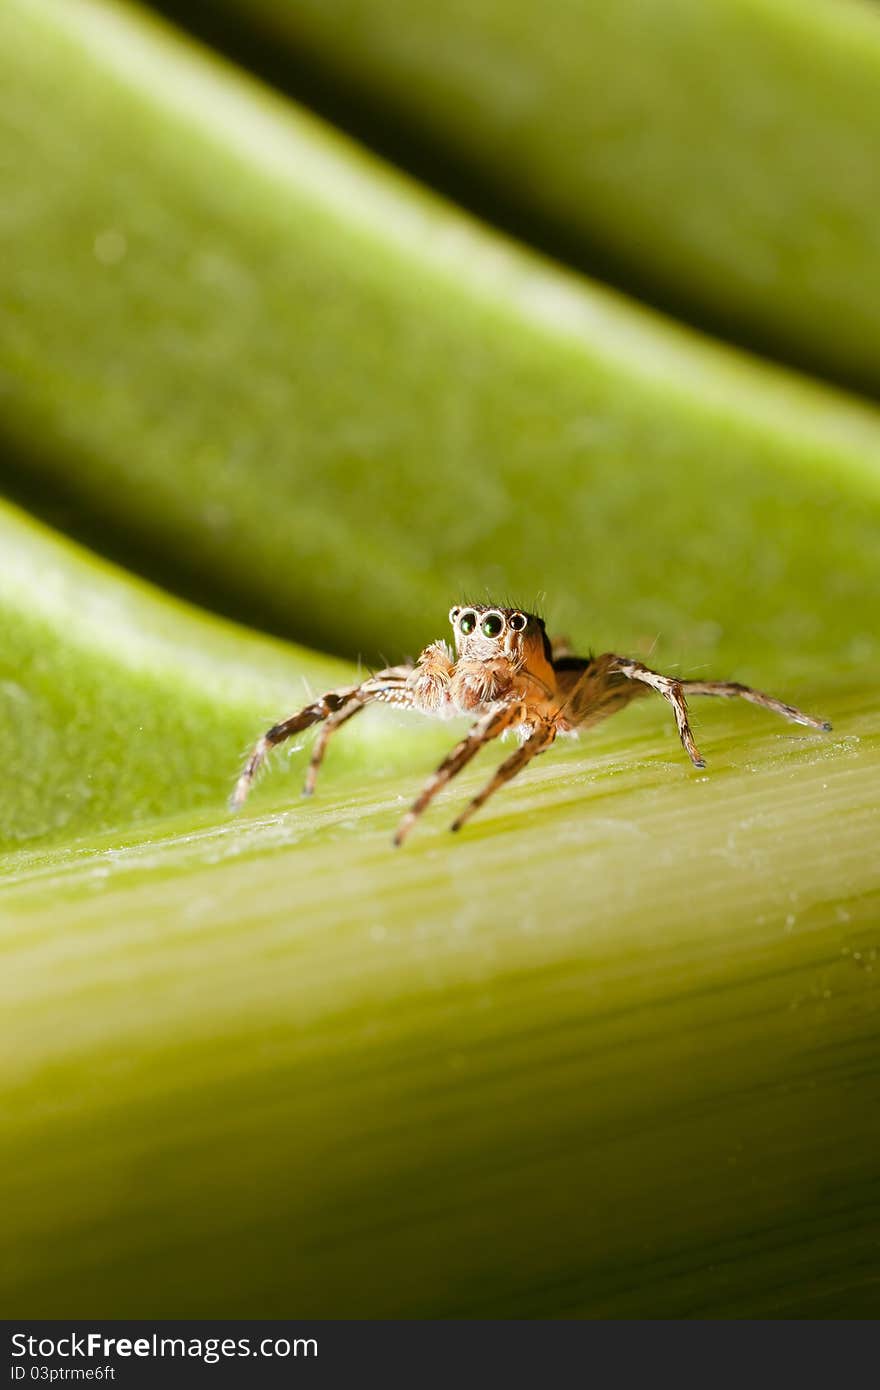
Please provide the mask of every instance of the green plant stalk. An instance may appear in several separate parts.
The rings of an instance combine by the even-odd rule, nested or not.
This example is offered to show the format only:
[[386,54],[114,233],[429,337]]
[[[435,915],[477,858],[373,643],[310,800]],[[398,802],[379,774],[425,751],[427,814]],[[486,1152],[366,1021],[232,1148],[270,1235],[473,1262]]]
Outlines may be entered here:
[[839,695],[827,707],[845,733],[829,738],[778,729],[753,711],[711,708],[701,730],[711,769],[699,778],[687,769],[663,709],[641,707],[592,740],[546,757],[455,838],[444,827],[487,769],[462,776],[400,853],[390,847],[391,828],[425,768],[340,790],[328,767],[321,799],[283,811],[258,807],[234,824],[182,822],[142,843],[94,842],[91,855],[56,855],[9,873],[0,892],[0,994],[5,1042],[0,1054],[0,1139],[5,1188],[0,1299],[7,1316],[674,1316],[857,1317],[876,1313],[880,1080],[877,1068],[880,883],[865,846],[876,846],[880,719],[859,697]]
[[662,659],[768,682],[823,662],[856,671],[876,662],[880,428],[873,410],[720,349],[519,251],[388,171],[314,121],[134,11],[88,0],[9,0],[0,13],[0,112],[7,183],[0,262],[3,471],[9,486],[98,545],[110,546],[154,577],[313,646],[371,660],[418,651],[463,591],[507,593],[529,607],[542,591],[553,621],[585,646],[646,650],[660,633]]
[[880,18],[873,4],[809,0],[629,0],[607,5],[553,0],[539,11],[526,0],[428,0],[402,7],[398,0],[221,0],[219,4],[178,0],[180,14],[234,15],[243,33],[268,39],[276,72],[287,54],[293,91],[304,77],[343,99],[346,110],[397,145],[404,131],[407,154],[454,175],[563,256],[600,268],[626,287],[741,340],[872,392],[880,392],[880,232],[875,210],[880,198],[880,103]]

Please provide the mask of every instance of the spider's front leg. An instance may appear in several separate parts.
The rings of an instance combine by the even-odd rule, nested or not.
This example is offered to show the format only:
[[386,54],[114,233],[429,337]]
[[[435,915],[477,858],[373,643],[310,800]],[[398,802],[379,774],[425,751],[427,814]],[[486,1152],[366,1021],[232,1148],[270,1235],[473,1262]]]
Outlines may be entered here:
[[549,720],[542,722],[531,732],[518,749],[503,762],[489,781],[458,816],[451,826],[452,831],[458,831],[465,823],[485,802],[494,792],[520,772],[534,757],[546,751],[554,741],[556,736],[556,725]]
[[454,663],[447,644],[440,639],[423,650],[415,666],[399,666],[379,673],[359,687],[350,700],[326,719],[315,741],[303,790],[306,796],[314,792],[318,772],[329,740],[339,727],[350,719],[370,702],[376,700],[436,715],[442,713],[448,702],[448,694]]
[[402,820],[393,840],[395,847],[400,847],[415,823],[436,795],[453,777],[458,774],[486,743],[499,736],[508,728],[523,721],[525,711],[519,700],[494,705],[474,724],[469,732],[440,764]]
[[231,809],[239,809],[244,802],[271,749],[314,724],[326,721],[313,751],[304,789],[307,795],[313,792],[318,769],[331,734],[369,703],[375,701],[413,708],[413,697],[406,685],[413,668],[407,665],[387,669],[359,684],[328,692],[294,715],[270,728],[258,741],[248,759],[235,787],[231,800]]
[[428,714],[441,714],[448,704],[451,681],[454,670],[454,659],[445,641],[438,640],[424,649],[407,679],[407,688],[412,694],[414,707]]

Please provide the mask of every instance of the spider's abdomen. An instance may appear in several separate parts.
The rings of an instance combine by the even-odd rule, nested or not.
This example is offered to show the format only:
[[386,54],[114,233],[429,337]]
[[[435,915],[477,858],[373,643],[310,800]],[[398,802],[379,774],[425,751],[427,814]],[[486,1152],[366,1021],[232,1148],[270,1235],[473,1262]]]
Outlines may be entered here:
[[642,688],[614,669],[618,659],[610,654],[587,658],[564,657],[554,662],[561,712],[560,727],[571,729],[588,727],[606,719],[646,693],[647,687]]

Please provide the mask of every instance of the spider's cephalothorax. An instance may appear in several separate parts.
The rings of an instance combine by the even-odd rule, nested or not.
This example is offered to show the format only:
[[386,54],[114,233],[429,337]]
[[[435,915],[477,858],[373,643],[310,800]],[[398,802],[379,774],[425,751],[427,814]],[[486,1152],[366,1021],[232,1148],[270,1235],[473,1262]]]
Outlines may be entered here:
[[303,791],[310,795],[331,733],[371,702],[379,701],[442,718],[465,714],[475,718],[470,731],[444,759],[403,818],[393,841],[400,846],[414,823],[441,788],[466,766],[485,743],[514,728],[520,744],[455,820],[451,829],[458,830],[495,790],[551,745],[558,733],[588,728],[653,689],[671,704],[683,746],[697,769],[704,766],[688,721],[687,695],[737,696],[811,728],[829,730],[831,725],[771,696],[735,682],[683,680],[656,672],[637,661],[609,653],[581,658],[569,653],[566,642],[549,640],[542,619],[517,609],[485,605],[458,605],[449,612],[456,650],[440,639],[424,649],[417,662],[385,669],[356,685],[327,693],[298,713],[274,726],[259,740],[247,762],[233,794],[233,806],[241,806],[270,748],[313,724],[322,723],[312,753]]
[[[456,658],[452,663],[445,643],[438,643],[421,655],[419,666],[428,658],[429,669],[436,663],[447,674],[441,685],[447,713],[468,713],[505,696],[516,683],[550,692],[554,684],[550,647],[541,619],[518,611],[493,607],[464,606],[452,608],[449,615],[453,628]],[[413,685],[417,695],[423,683],[417,668]]]

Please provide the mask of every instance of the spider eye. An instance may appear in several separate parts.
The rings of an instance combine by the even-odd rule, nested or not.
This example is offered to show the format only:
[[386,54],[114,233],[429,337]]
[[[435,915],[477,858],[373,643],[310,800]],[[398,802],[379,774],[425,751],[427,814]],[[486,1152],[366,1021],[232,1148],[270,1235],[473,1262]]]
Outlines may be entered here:
[[503,620],[499,614],[490,614],[482,621],[481,630],[484,636],[488,638],[495,638],[501,633],[504,625]]
[[523,614],[518,612],[511,615],[508,621],[510,628],[514,631],[523,631],[527,625],[527,617]]
[[474,630],[476,626],[476,615],[472,612],[466,612],[459,622],[459,629],[462,634],[466,636],[471,634]]

